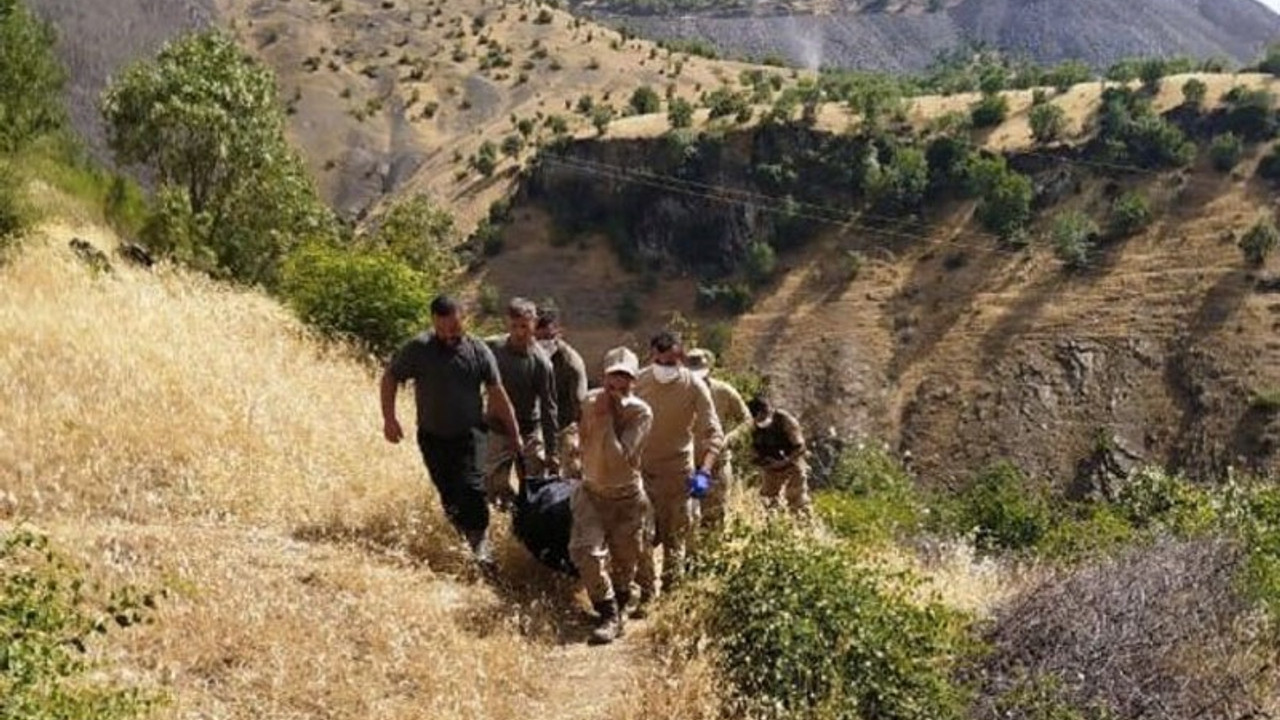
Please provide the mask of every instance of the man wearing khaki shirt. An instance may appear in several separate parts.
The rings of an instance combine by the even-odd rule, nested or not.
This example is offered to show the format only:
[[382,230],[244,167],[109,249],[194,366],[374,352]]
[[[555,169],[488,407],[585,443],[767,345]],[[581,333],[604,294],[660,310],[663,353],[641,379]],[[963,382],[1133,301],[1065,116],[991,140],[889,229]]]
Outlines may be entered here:
[[[723,526],[726,505],[735,480],[733,464],[732,450],[739,440],[750,432],[751,417],[744,399],[732,385],[713,376],[711,372],[715,362],[715,354],[701,347],[688,351],[685,364],[693,374],[707,384],[724,436],[723,449],[719,454],[712,472],[712,484],[707,496],[700,501],[701,524],[704,529],[718,529]],[[703,443],[695,441],[695,457],[704,456],[707,449]]]
[[571,497],[573,524],[568,549],[600,620],[589,641],[596,645],[610,642],[622,632],[622,614],[629,602],[632,582],[643,547],[645,523],[649,510],[640,469],[641,457],[654,418],[649,406],[631,392],[639,368],[635,354],[621,346],[605,354],[603,387],[590,392],[583,404],[580,421],[583,457],[583,477]]
[[535,334],[539,345],[551,360],[557,395],[556,400],[559,434],[558,440],[560,473],[565,478],[577,478],[581,476],[581,459],[579,429],[580,408],[587,394],[587,379],[585,365],[579,353],[564,340],[558,312],[552,308],[539,308]]
[[[653,508],[653,543],[642,556],[637,577],[641,593],[639,614],[644,614],[644,607],[656,594],[656,563],[653,546],[663,546],[662,584],[666,589],[683,574],[686,547],[691,525],[690,497],[701,499],[710,487],[712,470],[723,443],[723,434],[707,386],[682,365],[683,353],[680,337],[666,330],[650,341],[651,364],[641,371],[635,385],[635,392],[653,411],[653,425],[642,459],[645,488]],[[701,457],[694,458],[695,437],[705,450]]]

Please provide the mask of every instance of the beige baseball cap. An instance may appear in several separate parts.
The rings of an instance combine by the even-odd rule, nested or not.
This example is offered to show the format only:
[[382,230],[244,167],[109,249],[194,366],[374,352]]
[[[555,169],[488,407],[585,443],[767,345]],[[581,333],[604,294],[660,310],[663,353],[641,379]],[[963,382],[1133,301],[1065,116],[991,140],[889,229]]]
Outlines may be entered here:
[[694,375],[700,378],[705,378],[715,363],[715,354],[710,350],[703,348],[695,348],[685,353],[685,365]]
[[616,347],[605,353],[603,364],[605,375],[617,372],[625,373],[634,379],[638,376],[639,368],[637,356],[629,349],[625,347]]

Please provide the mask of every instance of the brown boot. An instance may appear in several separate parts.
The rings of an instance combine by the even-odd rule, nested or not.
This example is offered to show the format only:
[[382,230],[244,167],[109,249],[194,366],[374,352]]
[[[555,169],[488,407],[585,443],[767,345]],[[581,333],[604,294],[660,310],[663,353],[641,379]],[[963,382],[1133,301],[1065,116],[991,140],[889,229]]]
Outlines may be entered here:
[[621,625],[617,605],[613,599],[595,603],[595,608],[599,616],[597,624],[588,640],[588,644],[593,645],[609,644],[621,634]]

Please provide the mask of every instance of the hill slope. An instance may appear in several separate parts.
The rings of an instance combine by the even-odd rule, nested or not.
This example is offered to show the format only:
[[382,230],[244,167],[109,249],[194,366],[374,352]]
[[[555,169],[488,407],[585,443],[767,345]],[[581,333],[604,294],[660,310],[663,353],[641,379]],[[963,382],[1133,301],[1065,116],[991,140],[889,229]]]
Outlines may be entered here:
[[712,17],[610,16],[609,22],[633,27],[647,36],[705,39],[735,55],[762,57],[774,53],[804,67],[832,66],[893,71],[921,71],[938,53],[964,42],[983,42],[1048,64],[1074,58],[1102,68],[1123,57],[1189,55],[1200,58],[1220,56],[1244,63],[1256,59],[1264,45],[1280,35],[1280,16],[1254,0],[1082,0],[1074,3],[1050,0],[963,0],[935,13],[842,12],[750,17]]

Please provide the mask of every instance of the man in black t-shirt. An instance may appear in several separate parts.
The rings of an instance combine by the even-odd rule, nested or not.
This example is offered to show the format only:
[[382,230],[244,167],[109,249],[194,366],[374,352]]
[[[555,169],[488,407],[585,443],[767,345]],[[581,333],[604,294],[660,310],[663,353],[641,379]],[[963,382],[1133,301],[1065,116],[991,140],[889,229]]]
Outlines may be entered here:
[[489,397],[490,413],[502,424],[516,453],[519,447],[519,432],[512,405],[504,389],[495,358],[485,343],[465,333],[462,310],[454,299],[440,295],[431,302],[433,331],[413,338],[396,353],[380,379],[380,396],[386,441],[397,444],[405,435],[396,416],[396,398],[400,384],[410,380],[414,382],[418,444],[449,521],[465,536],[477,561],[489,568],[493,563],[486,538],[489,516],[482,469],[486,440],[484,393]]

